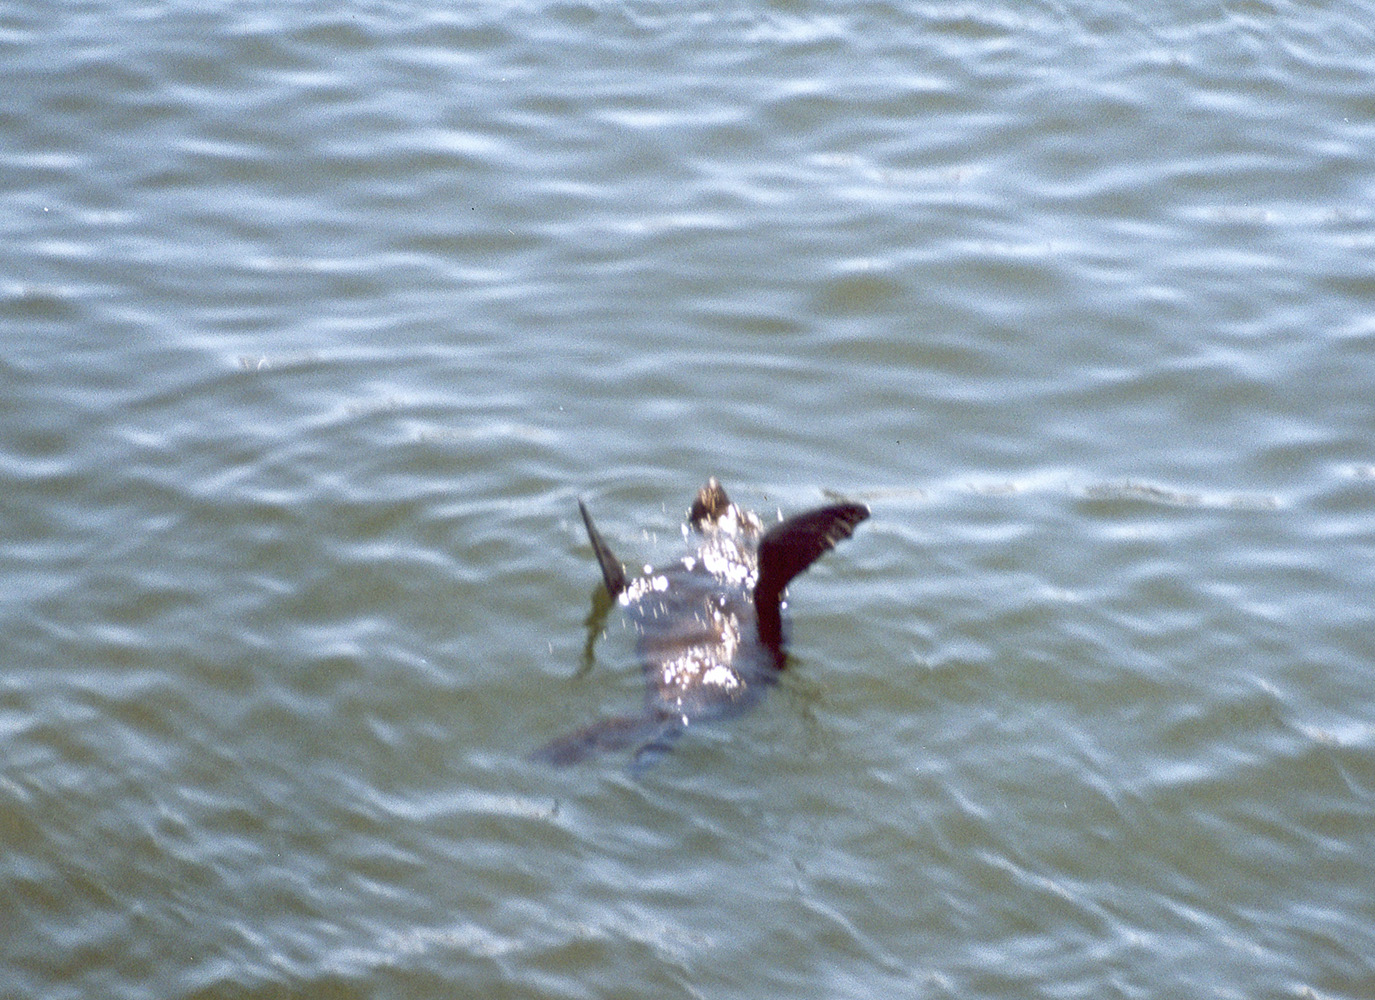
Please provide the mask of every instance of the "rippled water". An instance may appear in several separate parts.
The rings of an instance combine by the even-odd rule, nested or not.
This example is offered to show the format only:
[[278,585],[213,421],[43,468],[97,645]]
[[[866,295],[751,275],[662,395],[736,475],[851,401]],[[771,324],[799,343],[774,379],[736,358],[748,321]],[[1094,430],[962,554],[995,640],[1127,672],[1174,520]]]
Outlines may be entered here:
[[[0,526],[0,914],[0,992],[17,998],[408,997],[1368,997],[1375,993],[1375,651],[1369,606],[1375,587],[1375,7],[1368,3],[962,4],[75,4],[0,3]],[[875,516],[792,588],[792,664],[752,715],[695,730],[642,778],[615,755],[557,772],[527,759],[549,736],[638,704],[642,680],[620,618],[589,627],[598,575],[575,508],[585,498],[612,546],[631,564],[672,559],[691,492],[710,474],[768,517],[845,495],[871,504]]]

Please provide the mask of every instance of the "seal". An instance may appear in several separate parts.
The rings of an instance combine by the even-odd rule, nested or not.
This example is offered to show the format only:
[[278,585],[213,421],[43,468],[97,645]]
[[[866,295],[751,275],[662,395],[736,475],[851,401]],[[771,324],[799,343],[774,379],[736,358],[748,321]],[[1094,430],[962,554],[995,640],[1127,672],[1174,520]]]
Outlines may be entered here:
[[812,509],[766,528],[758,516],[733,504],[714,476],[699,491],[688,513],[687,532],[694,550],[673,565],[630,579],[600,534],[581,499],[578,506],[608,594],[622,606],[636,633],[637,649],[648,685],[641,715],[607,718],[550,742],[535,752],[534,758],[558,766],[571,765],[597,752],[633,748],[632,769],[640,771],[667,752],[674,741],[691,723],[735,715],[754,703],[787,664],[782,613],[784,592],[789,582],[842,540],[871,514],[863,504],[843,503]]

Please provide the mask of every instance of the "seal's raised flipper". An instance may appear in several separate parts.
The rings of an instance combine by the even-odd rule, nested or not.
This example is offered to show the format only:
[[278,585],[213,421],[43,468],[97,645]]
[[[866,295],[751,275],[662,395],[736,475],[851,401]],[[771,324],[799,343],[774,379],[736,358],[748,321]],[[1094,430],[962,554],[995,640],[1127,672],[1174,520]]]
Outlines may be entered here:
[[788,519],[769,529],[761,539],[758,550],[759,574],[754,596],[760,638],[765,644],[777,647],[782,641],[780,608],[781,594],[790,581],[842,540],[851,537],[854,527],[870,516],[870,510],[863,504],[839,504],[808,511]]
[[591,517],[582,501],[578,500],[578,505],[587,530],[588,536],[600,566],[607,591],[614,600],[626,587],[625,570],[620,562],[616,559],[595,527]]
[[531,759],[562,767],[576,763],[598,752],[620,750],[639,745],[635,757],[638,770],[642,771],[665,753],[682,727],[678,719],[654,714],[623,716],[604,719],[549,742],[531,755]]

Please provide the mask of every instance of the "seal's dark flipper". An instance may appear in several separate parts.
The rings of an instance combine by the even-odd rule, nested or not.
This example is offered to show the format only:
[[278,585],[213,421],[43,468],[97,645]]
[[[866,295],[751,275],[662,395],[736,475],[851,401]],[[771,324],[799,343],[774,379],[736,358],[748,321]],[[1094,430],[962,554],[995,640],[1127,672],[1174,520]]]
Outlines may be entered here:
[[870,516],[869,508],[861,504],[839,504],[808,511],[788,519],[769,529],[762,538],[758,548],[759,575],[754,594],[760,637],[767,645],[776,646],[781,642],[781,622],[779,608],[782,593],[792,579],[810,566],[816,559],[853,533],[854,527]]
[[614,556],[595,527],[591,517],[582,501],[578,500],[578,505],[587,530],[588,536],[600,566],[607,591],[613,599],[625,589],[626,583],[624,568]]
[[532,754],[531,759],[541,761],[560,768],[583,760],[597,752],[621,750],[639,744],[636,754],[637,763],[645,751],[652,748],[661,748],[660,756],[666,752],[681,725],[677,720],[653,715],[608,718],[551,741]]

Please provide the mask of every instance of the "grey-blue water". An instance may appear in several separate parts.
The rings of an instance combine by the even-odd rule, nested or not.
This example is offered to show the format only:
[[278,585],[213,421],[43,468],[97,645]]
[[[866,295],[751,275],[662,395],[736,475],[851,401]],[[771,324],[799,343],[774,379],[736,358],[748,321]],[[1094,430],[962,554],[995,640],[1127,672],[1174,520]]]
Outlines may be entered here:
[[[1375,982],[1375,4],[1268,0],[927,3],[264,3],[6,0],[0,11],[0,992],[17,1000],[337,997],[1370,998]],[[874,517],[792,587],[789,668],[756,712],[690,732],[643,776],[616,753],[559,771],[528,758],[549,737],[639,704],[643,681],[623,619],[588,629],[600,578],[575,507],[584,497],[612,547],[633,566],[675,558],[691,494],[711,474],[768,519],[844,496],[869,503]]]

